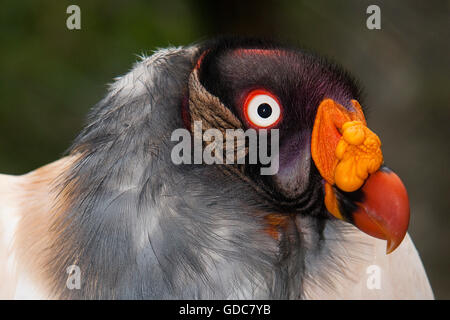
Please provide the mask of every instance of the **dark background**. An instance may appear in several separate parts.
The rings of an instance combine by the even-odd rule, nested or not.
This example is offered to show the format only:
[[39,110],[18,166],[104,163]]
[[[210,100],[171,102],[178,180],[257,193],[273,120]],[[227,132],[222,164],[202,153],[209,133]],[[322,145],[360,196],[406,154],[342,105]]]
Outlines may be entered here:
[[[370,110],[368,117],[371,128],[380,136],[386,161],[402,178],[409,191],[412,209],[410,232],[421,255],[437,298],[450,298],[450,266],[449,247],[450,241],[449,138],[450,102],[449,77],[450,1],[262,1],[255,2],[230,0],[179,1],[175,0],[149,1],[3,1],[0,12],[0,173],[21,174],[59,158],[82,127],[86,111],[105,95],[107,85],[116,76],[126,73],[140,53],[151,54],[152,50],[170,45],[184,45],[222,33],[272,36],[300,44],[337,60],[363,83],[366,94],[365,104]],[[81,7],[81,30],[71,31],[66,28],[66,7],[75,3]],[[366,25],[366,9],[372,3],[381,7],[381,30],[367,30]]]

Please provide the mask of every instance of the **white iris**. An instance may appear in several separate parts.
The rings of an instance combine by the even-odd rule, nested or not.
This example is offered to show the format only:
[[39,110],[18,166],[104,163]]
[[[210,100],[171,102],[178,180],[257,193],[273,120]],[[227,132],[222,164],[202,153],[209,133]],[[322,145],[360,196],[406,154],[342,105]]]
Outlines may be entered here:
[[[281,110],[279,105],[275,99],[268,95],[262,94],[254,96],[248,105],[247,111],[247,115],[250,121],[255,125],[261,127],[268,127],[272,125],[280,118]],[[267,110],[268,106],[271,108],[271,112],[268,112],[269,116],[265,117],[265,115],[260,113],[263,107]],[[258,113],[258,108],[260,110]]]

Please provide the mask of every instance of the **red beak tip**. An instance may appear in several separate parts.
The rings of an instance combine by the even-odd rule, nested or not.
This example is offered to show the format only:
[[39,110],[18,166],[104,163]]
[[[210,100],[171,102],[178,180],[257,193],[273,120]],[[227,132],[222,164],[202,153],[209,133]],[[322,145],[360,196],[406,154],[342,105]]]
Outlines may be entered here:
[[401,240],[397,241],[389,239],[387,241],[386,250],[386,254],[389,254],[396,250],[403,240],[403,237]]
[[402,242],[407,232],[410,212],[408,195],[404,186],[400,179],[396,174],[386,169],[378,171],[370,176],[363,188],[365,199],[360,205],[360,210],[354,215],[355,225],[363,231],[375,237],[387,240],[386,250],[387,254],[392,253]]

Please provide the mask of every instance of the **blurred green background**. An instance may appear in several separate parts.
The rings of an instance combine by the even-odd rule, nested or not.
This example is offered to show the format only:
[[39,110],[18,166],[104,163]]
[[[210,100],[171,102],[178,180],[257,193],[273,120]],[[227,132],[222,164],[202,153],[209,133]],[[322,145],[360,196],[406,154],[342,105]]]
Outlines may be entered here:
[[[365,105],[371,109],[368,118],[372,129],[381,137],[386,161],[402,178],[409,191],[412,209],[410,232],[421,255],[437,298],[450,298],[450,265],[449,248],[450,240],[449,140],[450,100],[449,79],[450,1],[278,1],[261,0],[257,2],[229,0],[180,1],[176,0],[146,1],[1,1],[0,22],[0,173],[21,174],[59,158],[82,127],[86,113],[105,94],[107,86],[117,76],[126,73],[139,54],[150,53],[156,48],[171,45],[184,45],[218,34],[227,33],[272,36],[303,45],[335,59],[352,72],[363,83],[366,94]],[[75,3],[81,7],[81,30],[71,31],[66,28],[66,7]],[[381,7],[381,30],[367,30],[366,25],[366,9],[371,3]]]

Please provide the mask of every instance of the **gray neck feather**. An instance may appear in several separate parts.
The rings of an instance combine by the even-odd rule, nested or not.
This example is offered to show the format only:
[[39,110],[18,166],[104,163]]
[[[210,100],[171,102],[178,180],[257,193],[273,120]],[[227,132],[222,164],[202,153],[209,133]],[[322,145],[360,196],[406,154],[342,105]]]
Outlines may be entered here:
[[[66,298],[183,299],[252,298],[303,298],[303,280],[307,274],[305,266],[321,268],[317,263],[323,251],[329,254],[326,239],[318,237],[321,226],[314,219],[303,217],[293,218],[291,225],[278,242],[264,232],[267,207],[260,202],[256,193],[244,183],[213,166],[193,165],[175,166],[170,159],[170,134],[174,129],[183,127],[180,114],[180,104],[193,63],[194,47],[162,50],[138,63],[131,72],[112,85],[109,94],[91,112],[87,125],[75,142],[71,152],[83,154],[67,175],[66,183],[72,202],[70,207],[55,224],[54,229],[59,235],[51,250],[54,254],[47,268],[56,296]],[[73,264],[79,265],[82,273],[82,285],[80,290],[68,290],[65,285],[67,279],[66,268]],[[327,232],[334,237],[337,227],[330,225]]]

